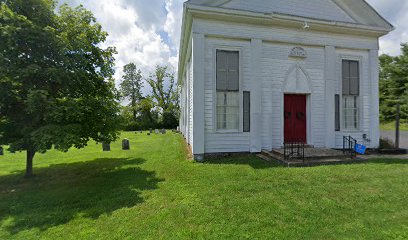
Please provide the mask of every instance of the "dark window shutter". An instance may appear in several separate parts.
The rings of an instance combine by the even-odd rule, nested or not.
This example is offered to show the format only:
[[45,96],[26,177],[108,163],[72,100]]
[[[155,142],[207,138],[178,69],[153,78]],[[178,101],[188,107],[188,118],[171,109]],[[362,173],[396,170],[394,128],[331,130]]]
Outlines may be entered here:
[[224,51],[217,50],[216,63],[216,80],[217,90],[222,91],[226,91],[228,86],[227,81],[228,66],[227,61],[227,53],[228,52]]
[[250,132],[250,92],[248,91],[244,91],[243,94],[243,131],[246,132]]
[[349,61],[345,60],[343,60],[342,65],[342,89],[343,95],[349,95],[350,91],[350,70]]
[[340,131],[340,96],[341,95],[337,94],[335,96],[335,131]]
[[350,95],[359,95],[359,62],[355,61],[350,61]]

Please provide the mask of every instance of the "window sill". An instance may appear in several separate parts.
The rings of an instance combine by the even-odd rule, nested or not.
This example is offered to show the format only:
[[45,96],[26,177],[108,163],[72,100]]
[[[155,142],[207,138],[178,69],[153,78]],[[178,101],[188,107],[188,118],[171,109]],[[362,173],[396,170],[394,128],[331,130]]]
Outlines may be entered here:
[[244,132],[237,130],[216,130],[215,133],[218,134],[249,134],[249,132]]
[[241,131],[237,130],[217,130],[214,132],[219,133],[238,133]]
[[341,131],[337,131],[337,133],[360,133],[363,131],[361,130],[339,130]]

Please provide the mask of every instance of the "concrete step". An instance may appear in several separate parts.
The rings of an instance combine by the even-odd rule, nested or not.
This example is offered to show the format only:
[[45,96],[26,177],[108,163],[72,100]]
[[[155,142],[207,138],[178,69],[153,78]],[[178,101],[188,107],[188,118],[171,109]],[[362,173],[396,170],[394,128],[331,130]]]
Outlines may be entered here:
[[268,162],[277,162],[286,167],[309,167],[325,165],[349,164],[357,163],[361,163],[367,161],[366,159],[362,159],[357,157],[355,158],[347,158],[347,156],[342,155],[341,157],[329,158],[331,157],[327,156],[324,158],[312,158],[314,157],[305,158],[305,161],[300,160],[292,159],[288,161],[284,159],[282,154],[277,154],[273,152],[263,151],[262,153],[257,155],[260,158]]
[[260,154],[255,155],[259,158],[260,158],[265,161],[270,162],[272,162],[274,160],[269,157],[265,155],[261,154]]
[[[330,149],[323,149],[309,148],[305,148],[305,160],[314,160],[335,159],[342,159],[349,158],[349,156],[345,154],[341,151]],[[271,154],[278,157],[282,159],[284,159],[284,149],[274,149]]]
[[283,160],[283,158],[284,160],[283,155],[279,154],[276,154],[276,153],[272,151],[273,152],[266,151],[262,151],[262,153],[261,154],[266,157],[275,159],[279,160]]

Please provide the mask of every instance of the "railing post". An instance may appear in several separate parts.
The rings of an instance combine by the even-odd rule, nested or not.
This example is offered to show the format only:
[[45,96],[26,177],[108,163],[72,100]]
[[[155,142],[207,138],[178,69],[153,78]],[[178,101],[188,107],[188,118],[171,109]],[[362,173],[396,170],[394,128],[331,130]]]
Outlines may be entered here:
[[397,106],[396,115],[396,130],[395,139],[396,137],[395,142],[395,148],[398,149],[399,149],[400,145],[400,105],[398,102]]
[[343,136],[343,155],[345,152],[345,136]]

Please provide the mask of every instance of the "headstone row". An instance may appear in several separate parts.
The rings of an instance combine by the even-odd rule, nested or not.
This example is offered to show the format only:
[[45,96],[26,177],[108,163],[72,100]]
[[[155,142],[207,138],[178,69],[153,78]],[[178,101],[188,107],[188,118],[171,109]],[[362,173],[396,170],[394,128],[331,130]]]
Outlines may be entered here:
[[164,129],[158,130],[160,129],[155,129],[155,134],[166,134],[166,129]]
[[[130,150],[130,141],[128,139],[124,139],[123,141],[122,139],[122,150]],[[106,152],[111,150],[110,145],[109,143],[102,143],[103,152],[104,151]]]

